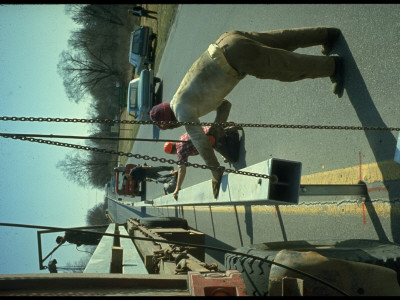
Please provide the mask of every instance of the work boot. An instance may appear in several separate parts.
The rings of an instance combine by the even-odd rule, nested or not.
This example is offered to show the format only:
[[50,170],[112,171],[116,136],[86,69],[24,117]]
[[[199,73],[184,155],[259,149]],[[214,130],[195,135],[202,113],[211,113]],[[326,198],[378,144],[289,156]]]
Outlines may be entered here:
[[340,29],[334,28],[329,28],[327,29],[328,33],[326,42],[322,45],[322,54],[327,55],[329,55],[332,50],[333,47],[341,32]]
[[334,73],[330,78],[330,79],[333,84],[333,93],[339,97],[340,98],[341,97],[343,93],[344,85],[343,81],[344,73],[343,59],[340,57],[334,56],[336,57],[333,57],[335,61],[335,69]]

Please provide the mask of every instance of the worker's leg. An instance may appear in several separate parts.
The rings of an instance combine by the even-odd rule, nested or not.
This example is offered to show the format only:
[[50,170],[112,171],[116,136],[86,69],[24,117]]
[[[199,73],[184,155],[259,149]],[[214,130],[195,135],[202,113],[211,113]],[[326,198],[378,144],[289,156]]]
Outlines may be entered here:
[[286,50],[269,47],[261,43],[238,34],[233,34],[224,39],[219,46],[222,47],[228,63],[240,73],[245,74],[252,75],[258,78],[265,79],[271,79],[288,82],[296,81],[308,78],[316,78],[329,77],[334,73],[335,67],[335,62],[332,57],[301,54],[296,53]]
[[222,123],[227,122],[227,120],[229,116],[230,110],[232,105],[228,100],[224,99],[221,104],[217,109],[216,112],[216,116],[214,122],[217,123]]
[[332,35],[328,33],[333,31],[337,32],[341,31],[335,28],[319,27],[305,27],[303,28],[298,28],[275,30],[260,32],[230,31],[225,33],[217,40],[217,44],[226,44],[228,39],[233,35],[240,35],[253,40],[270,47],[282,49],[289,51],[293,51],[298,48],[302,48],[325,44]]
[[156,19],[158,18],[150,15],[146,15],[146,19],[147,18],[158,20]]

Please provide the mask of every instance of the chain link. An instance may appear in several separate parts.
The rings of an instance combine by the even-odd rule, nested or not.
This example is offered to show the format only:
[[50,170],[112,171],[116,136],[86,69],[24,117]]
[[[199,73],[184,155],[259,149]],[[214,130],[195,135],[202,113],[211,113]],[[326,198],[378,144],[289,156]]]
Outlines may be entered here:
[[10,117],[4,116],[0,117],[0,121],[18,121],[41,122],[60,122],[83,123],[98,123],[121,124],[140,124],[147,125],[145,124],[164,125],[166,124],[171,125],[198,126],[208,126],[215,125],[224,127],[231,126],[262,128],[307,129],[320,129],[343,130],[361,130],[392,131],[400,131],[400,128],[396,127],[384,127],[362,126],[346,126],[324,125],[308,125],[274,124],[264,124],[244,123],[224,122],[220,123],[208,122],[187,122],[167,121],[169,122],[161,121],[147,121],[125,120],[97,119],[60,118],[27,117]]
[[[12,117],[2,116],[0,121],[17,121],[40,122],[58,122],[81,123],[98,123],[121,124],[142,124],[167,125],[202,126],[220,126],[224,127],[233,126],[243,127],[262,128],[309,129],[353,130],[362,130],[391,131],[400,131],[400,128],[392,127],[353,126],[316,125],[302,125],[280,124],[262,124],[246,123],[224,122],[220,123],[208,122],[197,122],[157,121],[116,120],[106,119],[89,119],[67,118],[54,118],[32,117]],[[152,162],[158,161],[165,163],[189,166],[196,168],[209,169],[214,171],[218,170],[230,173],[263,178],[270,178],[271,182],[276,183],[278,179],[275,175],[267,176],[269,175],[229,169],[222,166],[214,167],[186,162],[184,163],[170,159],[152,157],[144,155],[120,152],[112,150],[101,149],[92,147],[52,141],[25,137],[21,136],[12,136],[4,134],[0,135],[5,138],[19,139],[19,140],[42,143],[59,146],[104,153],[115,154],[122,156],[133,157],[137,159],[151,160]]]
[[77,149],[104,153],[115,154],[119,156],[123,156],[132,157],[139,159],[150,160],[154,162],[159,161],[159,162],[173,164],[189,166],[194,168],[209,169],[213,171],[224,171],[224,172],[237,174],[249,176],[258,177],[267,179],[270,178],[271,182],[275,183],[277,180],[276,176],[249,172],[231,169],[227,169],[222,166],[214,167],[205,165],[201,165],[196,163],[193,164],[188,162],[183,163],[172,159],[158,158],[153,156],[128,153],[121,152],[113,150],[102,149],[88,146],[84,146],[54,141],[33,138],[20,136],[15,135],[13,136],[6,134],[0,134],[3,138],[9,138],[32,142],[42,143],[46,144]]

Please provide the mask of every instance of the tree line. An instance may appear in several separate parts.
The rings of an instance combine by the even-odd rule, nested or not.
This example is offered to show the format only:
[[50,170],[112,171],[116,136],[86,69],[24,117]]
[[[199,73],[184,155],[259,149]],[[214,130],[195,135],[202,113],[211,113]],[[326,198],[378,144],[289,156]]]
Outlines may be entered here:
[[[67,49],[61,52],[57,68],[58,74],[62,77],[65,90],[69,100],[78,104],[88,100],[90,104],[89,119],[115,119],[120,117],[120,105],[116,94],[117,90],[116,86],[126,87],[134,74],[133,68],[129,63],[128,55],[129,51],[130,34],[135,26],[139,26],[139,19],[128,13],[128,9],[135,5],[87,4],[68,4],[65,11],[75,23],[79,25],[79,29],[72,31],[68,41]],[[57,163],[57,168],[63,172],[67,179],[85,187],[90,186],[101,188],[109,181],[112,169],[117,163],[117,155],[88,151],[75,150]],[[111,132],[111,124],[103,123],[94,123],[92,128],[89,137],[115,137],[119,134]],[[118,141],[102,140],[86,140],[87,146],[117,151]]]

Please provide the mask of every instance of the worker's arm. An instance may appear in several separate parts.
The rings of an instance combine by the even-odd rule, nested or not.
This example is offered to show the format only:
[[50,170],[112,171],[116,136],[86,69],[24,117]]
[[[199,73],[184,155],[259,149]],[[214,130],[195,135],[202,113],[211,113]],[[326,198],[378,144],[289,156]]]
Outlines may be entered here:
[[221,104],[216,110],[216,116],[214,122],[217,123],[222,123],[227,122],[231,108],[232,105],[228,100],[224,99]]
[[[208,166],[213,167],[219,167],[220,165],[214,151],[208,138],[200,126],[192,126],[189,125],[185,126],[193,144],[196,148],[200,155]],[[221,180],[223,175],[224,171],[218,170],[212,170],[212,187],[214,198],[218,197]]]
[[173,193],[174,198],[177,199],[178,197],[179,190],[180,190],[186,174],[186,169],[187,167],[183,165],[183,166],[179,168],[178,173],[177,182],[175,190]]

